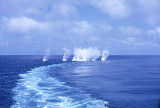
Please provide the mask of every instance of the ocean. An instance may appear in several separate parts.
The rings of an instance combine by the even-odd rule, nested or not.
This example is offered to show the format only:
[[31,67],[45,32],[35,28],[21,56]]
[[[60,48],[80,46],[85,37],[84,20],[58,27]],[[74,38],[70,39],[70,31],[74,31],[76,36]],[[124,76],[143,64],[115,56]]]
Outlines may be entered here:
[[45,62],[42,61],[43,57],[41,56],[9,56],[0,56],[0,108],[158,108],[160,103],[160,56],[142,56],[110,55],[106,61],[97,60],[95,61],[71,61],[71,58],[67,61],[62,61],[63,56],[52,56]]

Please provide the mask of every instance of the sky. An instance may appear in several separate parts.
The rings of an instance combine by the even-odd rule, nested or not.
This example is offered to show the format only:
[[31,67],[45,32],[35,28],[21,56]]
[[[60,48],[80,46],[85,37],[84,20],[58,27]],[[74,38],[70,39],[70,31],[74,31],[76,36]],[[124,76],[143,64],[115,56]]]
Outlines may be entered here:
[[44,54],[45,50],[49,50],[51,54],[56,55],[63,54],[63,48],[66,48],[72,51],[75,48],[81,48],[96,47],[101,50],[108,49],[111,55],[159,55],[160,53],[160,0],[1,0],[0,3],[0,55],[39,55]]

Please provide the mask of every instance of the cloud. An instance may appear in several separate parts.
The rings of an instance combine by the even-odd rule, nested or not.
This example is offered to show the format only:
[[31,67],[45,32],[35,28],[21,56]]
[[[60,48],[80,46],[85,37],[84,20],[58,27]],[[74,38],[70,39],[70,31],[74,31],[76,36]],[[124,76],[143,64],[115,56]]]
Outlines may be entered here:
[[126,26],[121,26],[120,28],[119,26],[120,35],[129,36],[138,36],[142,34],[142,32],[140,28],[130,26],[124,27]]
[[2,42],[1,44],[0,42],[0,47],[6,47],[10,44],[7,42]]
[[128,17],[131,13],[129,8],[126,3],[126,0],[91,0],[93,6],[97,7],[99,9],[103,12],[107,14],[113,18],[118,19],[124,18]]
[[22,17],[18,18],[13,18],[7,19],[7,29],[11,32],[15,32],[26,33],[35,31],[38,32],[45,32],[49,30],[50,28],[50,27],[49,23],[45,22],[39,22],[33,19],[25,17]]
[[92,42],[96,42],[101,40],[96,36],[92,36],[91,39]]
[[77,34],[80,35],[89,34],[93,32],[93,28],[91,24],[90,24],[86,21],[79,21],[75,22],[75,25],[73,27],[72,32]]
[[160,37],[160,27],[157,27],[157,28],[150,30],[147,31],[147,35],[149,36]]
[[[2,0],[0,3],[0,14],[1,12],[0,21],[0,42],[3,43],[8,42],[10,49],[19,48],[19,51],[14,51],[18,53],[27,49],[29,53],[33,52],[33,48],[39,50],[44,50],[45,47],[53,48],[55,52],[61,51],[63,47],[86,47],[95,46],[102,47],[110,45],[110,48],[118,52],[119,48],[118,49],[114,48],[115,45],[124,46],[131,45],[136,48],[141,45],[141,46],[147,44],[154,47],[160,43],[159,39],[160,35],[160,13],[159,0],[75,0],[36,0]],[[5,52],[4,48],[2,52]],[[111,39],[115,39],[111,41]],[[5,46],[5,44],[2,45]]]
[[150,35],[155,35],[157,32],[154,30],[148,30],[147,33],[147,35],[152,36]]
[[136,48],[137,46],[140,47],[159,47],[160,45],[159,44],[155,42],[150,40],[151,41],[140,40],[134,39],[136,38],[132,38],[128,37],[130,38],[120,39],[110,39],[109,41],[113,44],[115,44],[115,46],[123,47],[124,48],[128,47],[129,48],[133,47]]
[[100,29],[105,32],[110,32],[112,30],[112,26],[110,25],[100,25]]
[[160,34],[160,27],[158,27],[157,29],[156,27],[156,32]]
[[[59,11],[59,12],[62,16],[67,17],[70,15],[72,15],[76,13],[76,8],[71,5],[65,4],[60,4],[62,5],[58,5],[58,7],[57,7]],[[55,10],[57,10],[56,8]]]
[[50,20],[54,20],[52,19],[57,20],[58,18],[58,20],[62,19],[66,18],[64,19],[69,18],[67,19],[72,18],[74,18],[76,16],[77,12],[77,10],[73,5],[69,4],[61,3],[62,4],[58,3],[57,4],[53,4],[51,7],[51,8],[47,14],[46,12],[46,18]]
[[160,14],[160,10],[159,12],[160,8],[160,5],[159,7],[160,1],[158,0],[135,0],[136,4],[137,4],[136,6],[138,10],[135,12],[139,14],[138,15],[142,18],[147,21],[147,23],[151,24],[155,26],[159,26],[160,18],[159,20]]

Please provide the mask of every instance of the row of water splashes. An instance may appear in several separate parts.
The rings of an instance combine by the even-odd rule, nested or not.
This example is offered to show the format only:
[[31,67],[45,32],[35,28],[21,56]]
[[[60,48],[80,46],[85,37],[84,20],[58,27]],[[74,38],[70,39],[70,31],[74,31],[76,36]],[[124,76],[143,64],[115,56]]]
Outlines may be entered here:
[[[91,48],[74,48],[73,55],[74,53],[73,59],[72,57],[72,61],[95,61],[97,59],[101,57],[101,60],[104,61],[106,60],[109,55],[109,51],[106,49],[102,51],[101,51],[96,47],[92,48],[94,47],[89,47]],[[62,61],[67,61],[71,54],[71,51],[69,49],[65,48],[63,48],[64,52],[63,58]],[[45,51],[45,56],[43,57],[43,61],[47,61],[49,57],[50,53],[48,49],[46,50]]]

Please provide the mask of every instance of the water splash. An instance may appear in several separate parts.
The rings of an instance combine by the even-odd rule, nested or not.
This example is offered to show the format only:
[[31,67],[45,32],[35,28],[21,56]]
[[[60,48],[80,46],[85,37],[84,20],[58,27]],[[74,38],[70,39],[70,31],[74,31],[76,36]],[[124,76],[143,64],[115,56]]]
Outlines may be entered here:
[[43,60],[44,62],[48,60],[50,55],[50,50],[49,49],[45,49],[45,54],[43,58]]
[[64,52],[63,58],[62,61],[67,61],[67,60],[70,56],[70,50],[66,48],[63,48]]
[[107,49],[102,51],[102,55],[101,60],[104,61],[106,60],[109,55],[109,51]]
[[93,47],[95,48],[91,47],[89,48],[74,48],[74,56],[72,60],[73,61],[90,61],[90,60],[94,61],[100,57],[101,55],[100,50],[97,49],[97,47]]

